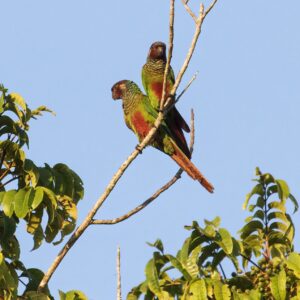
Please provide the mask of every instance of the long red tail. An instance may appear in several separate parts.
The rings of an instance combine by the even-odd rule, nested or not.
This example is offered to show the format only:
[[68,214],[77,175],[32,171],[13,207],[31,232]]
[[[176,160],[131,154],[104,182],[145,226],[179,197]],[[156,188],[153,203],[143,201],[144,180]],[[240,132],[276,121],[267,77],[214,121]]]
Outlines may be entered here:
[[205,178],[197,168],[184,154],[178,147],[174,142],[175,153],[174,151],[174,153],[171,157],[192,179],[197,180],[198,180],[203,187],[208,191],[213,194],[214,189],[213,185]]

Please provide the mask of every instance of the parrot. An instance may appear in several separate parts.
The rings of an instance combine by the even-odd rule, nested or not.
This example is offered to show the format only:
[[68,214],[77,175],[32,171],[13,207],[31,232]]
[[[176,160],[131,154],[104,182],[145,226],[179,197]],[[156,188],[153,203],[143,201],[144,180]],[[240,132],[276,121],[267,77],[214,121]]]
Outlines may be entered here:
[[[159,111],[160,107],[160,102],[162,95],[164,74],[166,63],[166,45],[162,42],[154,42],[150,47],[146,62],[142,68],[142,83],[145,90],[150,100],[151,104],[155,109],[155,110]],[[189,127],[174,105],[167,114],[165,118],[167,124],[175,139],[177,144],[187,157],[191,159],[191,156],[183,131],[190,132]],[[166,98],[168,97],[171,90],[174,84],[175,80],[174,72],[171,65],[167,76],[166,89]]]
[[[149,132],[154,126],[155,121],[158,117],[158,113],[152,106],[148,97],[140,89],[137,84],[129,80],[122,80],[115,83],[111,89],[113,100],[122,99],[122,104],[125,122],[128,128],[134,132],[140,142],[146,137]],[[193,179],[199,181],[201,185],[211,193],[213,192],[214,188],[190,160],[177,144],[170,129],[164,119],[154,136],[155,137],[151,140],[150,145],[168,155]]]

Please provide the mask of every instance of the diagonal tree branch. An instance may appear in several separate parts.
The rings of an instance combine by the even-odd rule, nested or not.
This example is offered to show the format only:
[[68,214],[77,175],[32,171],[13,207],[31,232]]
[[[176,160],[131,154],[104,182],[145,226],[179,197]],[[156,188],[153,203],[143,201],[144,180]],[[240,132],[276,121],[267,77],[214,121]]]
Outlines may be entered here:
[[[42,291],[49,281],[55,271],[65,256],[74,244],[90,224],[93,218],[105,201],[110,194],[125,171],[133,161],[149,143],[155,134],[161,123],[163,121],[164,115],[162,111],[160,111],[156,120],[153,127],[144,139],[125,161],[118,170],[113,177],[107,186],[104,192],[96,202],[93,207],[90,211],[87,216],[81,224],[75,231],[61,250],[58,254],[45,274],[38,287],[38,291]],[[174,0],[170,0],[170,38],[173,36],[173,24],[171,24],[172,20],[174,20]],[[165,74],[170,67],[170,58],[166,66]],[[169,46],[169,49],[172,49],[172,47]]]
[[166,78],[169,68],[172,54],[174,30],[173,31],[174,19],[174,0],[170,0],[170,7],[169,46],[168,57],[164,75],[164,88],[161,102],[163,105],[159,112],[153,128],[149,132],[145,138],[124,162],[114,175],[103,193],[96,202],[82,223],[74,232],[58,254],[45,274],[38,287],[38,291],[42,291],[50,280],[53,274],[65,256],[90,224],[92,224],[93,218],[110,194],[123,174],[133,161],[150,142],[151,141],[164,118],[163,110],[168,106],[168,102],[172,100],[172,95],[175,95],[177,89],[188,66],[192,56],[199,36],[201,32],[201,28],[204,18],[218,0],[215,0],[208,11],[204,12],[204,8],[202,4],[201,7],[197,25],[191,45],[184,62],[179,72],[171,92],[171,96],[165,101],[166,87]]
[[[105,220],[94,220],[90,223],[92,224],[97,225],[111,225],[119,223],[125,220],[126,220],[146,207],[162,194],[165,191],[171,187],[176,181],[180,179],[183,172],[183,170],[179,169],[171,180],[170,180],[164,185],[154,193],[154,194],[141,204],[122,216],[113,219]],[[192,109],[191,112],[191,122],[190,143],[190,151],[192,155],[194,145],[195,137],[194,115],[194,113]]]

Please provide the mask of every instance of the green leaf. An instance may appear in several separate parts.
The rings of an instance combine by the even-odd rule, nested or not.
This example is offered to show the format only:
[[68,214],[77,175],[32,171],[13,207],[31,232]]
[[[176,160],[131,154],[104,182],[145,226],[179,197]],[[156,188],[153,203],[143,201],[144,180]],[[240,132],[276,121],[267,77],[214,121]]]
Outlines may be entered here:
[[26,103],[22,96],[17,93],[10,93],[10,95],[9,96],[12,101],[16,103],[25,111],[26,109]]
[[42,242],[44,239],[44,235],[43,230],[41,226],[42,225],[38,225],[37,229],[34,232],[33,241],[34,239],[34,245],[32,249],[30,250],[33,251],[37,249],[41,246]]
[[297,201],[293,195],[292,194],[288,194],[290,195],[288,196],[290,200],[291,200],[294,205],[294,212],[293,212],[294,214],[297,210],[298,212],[299,206],[299,205]]
[[25,189],[21,189],[15,194],[14,203],[15,201],[15,205],[14,209],[15,213],[18,218],[24,218],[30,210],[30,202],[32,202],[34,195],[34,190],[31,188],[23,188]]
[[27,159],[26,159],[24,163],[24,171],[25,171],[27,175],[26,176],[26,180],[25,180],[28,185],[31,181],[31,183],[33,187],[37,187],[36,186],[39,180],[39,170],[31,160]]
[[274,183],[275,181],[274,177],[269,173],[264,173],[266,174],[261,175],[261,178],[264,183],[265,184],[267,185],[271,183]]
[[206,285],[204,279],[200,279],[193,282],[192,283],[189,288],[189,295],[192,297],[189,297],[189,299],[194,300],[207,300],[207,294]]
[[2,200],[2,204],[3,210],[6,216],[11,217],[13,213],[14,209],[14,197],[16,193],[16,190],[12,190],[5,192],[5,193]]
[[229,232],[224,228],[220,228],[219,231],[219,233],[221,237],[221,241],[216,241],[219,245],[223,249],[226,254],[231,254],[233,249],[233,245],[232,238]]
[[34,198],[32,202],[31,207],[33,210],[37,208],[43,200],[44,192],[43,188],[39,187],[36,187],[35,190]]
[[244,203],[243,204],[243,209],[245,210],[248,206],[249,201],[252,196],[256,194],[259,195],[263,195],[264,191],[263,193],[263,188],[262,183],[261,185],[260,183],[255,186],[254,187],[251,192],[246,195],[246,198]]
[[289,223],[288,219],[287,218],[285,213],[279,212],[272,212],[270,213],[269,213],[267,218],[268,220],[269,221],[273,221],[277,219],[278,219],[284,222],[285,223]]
[[171,255],[165,255],[168,260],[169,260],[173,267],[174,267],[181,272],[185,279],[189,281],[190,280],[192,280],[192,278],[191,276],[184,267],[178,259]]
[[207,225],[204,229],[204,234],[208,237],[213,238],[211,237],[215,237],[216,233],[215,229],[213,225]]
[[[12,271],[8,266],[2,253],[0,251],[0,286],[1,288],[4,282],[4,287],[11,292],[15,291],[17,288],[18,283],[18,279],[16,278],[15,277]],[[7,298],[10,299],[12,298]]]
[[162,254],[164,251],[164,247],[162,241],[159,239],[158,239],[153,243],[151,243],[147,242],[148,245],[152,247],[154,247],[160,251]]
[[284,270],[281,270],[278,275],[271,277],[271,281],[270,284],[272,295],[274,296],[275,300],[285,300],[286,298],[286,274]]
[[284,180],[275,180],[276,183],[278,188],[278,194],[281,201],[285,202],[289,196],[290,194],[289,188],[287,184]]
[[27,231],[28,233],[33,234],[37,229],[38,228],[42,221],[43,212],[43,208],[42,207],[38,207],[35,212],[31,213],[28,218],[27,225]]
[[[44,273],[40,270],[36,268],[30,268],[28,269],[19,276],[22,277],[27,277],[29,281],[27,285],[26,284],[26,288],[25,292],[33,291],[36,293],[37,290],[40,283],[44,276]],[[46,295],[50,295],[49,289],[47,284],[46,286],[43,290],[43,291]],[[38,298],[32,298],[38,300],[40,299]]]
[[219,227],[221,222],[221,219],[218,215],[214,220],[210,221],[209,221],[205,219],[204,221],[206,225],[212,225],[216,228],[217,228]]
[[29,291],[25,293],[26,299],[27,300],[51,300],[51,298],[45,294],[40,292],[33,291]]
[[222,282],[218,280],[214,280],[214,291],[215,299],[218,300],[230,300],[231,293],[229,287],[227,285],[220,283]]
[[197,263],[199,255],[201,251],[201,245],[200,245],[195,248],[194,248],[190,254],[190,255],[186,261],[186,262],[184,265],[189,274],[190,274],[192,278],[197,278],[197,277],[199,273],[199,268]]
[[7,217],[3,212],[4,211],[0,211],[0,229],[1,237],[0,241],[6,241],[11,238],[14,234],[16,229],[16,223],[15,219]]
[[191,237],[190,237],[185,240],[183,245],[180,251],[178,251],[177,255],[177,259],[185,266],[186,266],[186,262],[188,258],[189,254],[189,250],[191,242]]
[[221,250],[214,255],[214,256],[211,264],[213,268],[216,268],[226,256],[226,253],[222,250]]
[[4,241],[1,241],[1,245],[3,253],[6,257],[12,259],[10,260],[15,260],[19,259],[20,255],[20,246],[18,241],[16,237],[15,236],[11,236],[10,238]]
[[272,202],[271,201],[268,205],[268,208],[271,209],[275,209],[279,210],[284,213],[286,212],[286,208],[284,203],[275,201]]
[[88,300],[87,296],[82,292],[78,290],[72,290],[65,293],[64,293],[61,291],[59,291],[60,296],[60,300]]
[[250,234],[256,231],[259,232],[259,231],[263,230],[263,225],[260,221],[256,220],[255,220],[248,223],[240,230],[241,234],[241,238],[244,239],[250,235],[252,235]]
[[292,252],[289,256],[286,261],[287,265],[288,268],[294,271],[295,277],[296,275],[299,280],[300,278],[300,255],[298,253]]
[[158,276],[154,258],[147,263],[145,270],[146,280],[149,288],[156,296],[160,296],[162,292],[161,288],[160,288]]

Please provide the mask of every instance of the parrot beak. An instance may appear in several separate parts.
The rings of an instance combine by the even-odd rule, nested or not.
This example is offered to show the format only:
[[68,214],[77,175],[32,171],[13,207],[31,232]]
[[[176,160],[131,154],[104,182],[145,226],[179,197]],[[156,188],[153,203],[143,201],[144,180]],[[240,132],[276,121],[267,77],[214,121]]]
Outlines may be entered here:
[[112,99],[115,100],[121,99],[120,89],[118,88],[118,84],[115,84],[111,89],[112,95]]
[[157,52],[158,56],[163,56],[164,52],[164,48],[161,46],[157,48]]
[[113,100],[117,100],[120,99],[119,95],[116,93],[114,92],[116,91],[112,91],[112,98]]

